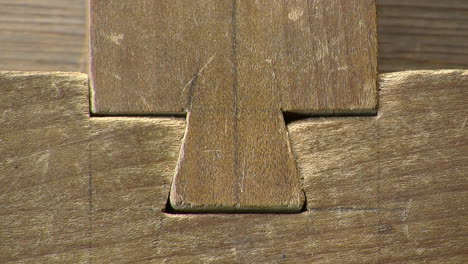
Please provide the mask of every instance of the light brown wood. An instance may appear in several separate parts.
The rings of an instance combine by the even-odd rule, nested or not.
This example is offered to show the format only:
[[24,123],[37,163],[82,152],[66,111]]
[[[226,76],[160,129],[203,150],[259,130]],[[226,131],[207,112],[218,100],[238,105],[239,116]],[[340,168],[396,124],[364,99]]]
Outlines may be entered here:
[[89,205],[88,182],[88,174],[89,160],[87,152],[89,140],[89,102],[87,96],[87,78],[86,74],[60,73],[1,72],[0,77],[0,149],[0,250],[0,262],[49,263],[55,262],[82,263],[89,259],[89,247],[91,242]]
[[87,0],[0,0],[0,70],[75,71],[88,72],[89,57],[88,52]]
[[88,118],[88,101],[85,75],[62,73],[47,74],[6,72],[0,73],[0,87],[4,94],[0,99],[0,203],[2,211],[0,218],[0,262],[43,263],[123,263],[128,262],[159,263],[347,263],[465,263],[468,232],[466,214],[468,162],[467,117],[468,71],[416,71],[380,75],[381,102],[378,116],[313,118],[293,123],[288,127],[308,201],[306,212],[292,215],[264,214],[210,215],[180,215],[163,213],[185,125],[183,119],[110,117]]
[[468,71],[445,70],[447,71],[411,71],[380,75],[380,103],[378,116],[372,117],[337,117],[308,119],[291,124],[288,128],[290,133],[294,151],[297,155],[299,167],[304,178],[304,190],[314,190],[314,195],[308,196],[308,205],[317,208],[328,208],[338,206],[376,208],[389,203],[402,208],[413,197],[423,197],[430,196],[436,199],[444,194],[453,195],[467,191],[468,141],[466,129],[468,114],[468,102],[466,98],[468,91]]
[[94,239],[102,232],[94,226],[96,212],[111,208],[130,209],[147,208],[160,212],[165,206],[185,124],[182,119],[160,118],[89,118],[88,76],[84,74],[65,73],[9,72],[0,72],[0,89],[2,93],[0,100],[0,187],[0,262],[49,263],[89,263],[93,255]]
[[[95,1],[91,2],[91,20],[93,112],[97,114],[106,115],[188,113],[187,129],[170,195],[170,204],[176,211],[211,211],[299,212],[303,207],[304,198],[281,111],[308,113],[327,112],[375,112],[377,104],[376,78],[377,74],[376,12],[374,0],[358,1],[341,0],[284,2],[258,1],[174,1],[167,3],[149,1],[131,2],[123,1]],[[118,14],[126,14],[127,19],[122,20]]]

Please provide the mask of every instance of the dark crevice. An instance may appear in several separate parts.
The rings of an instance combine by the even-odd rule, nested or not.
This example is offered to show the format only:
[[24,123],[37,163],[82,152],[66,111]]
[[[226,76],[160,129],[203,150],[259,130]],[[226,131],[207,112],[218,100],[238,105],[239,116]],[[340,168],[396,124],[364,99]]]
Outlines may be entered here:
[[293,122],[307,119],[325,117],[356,117],[377,116],[377,110],[345,110],[341,111],[327,110],[321,110],[319,111],[304,112],[296,111],[298,112],[292,111],[287,111],[283,112],[284,119],[286,124],[286,126]]
[[165,207],[162,210],[163,213],[168,214],[178,214],[174,208],[172,206],[170,202],[170,193],[169,193],[166,203]]
[[188,113],[182,112],[169,112],[165,113],[156,113],[158,114],[152,113],[90,113],[90,117],[98,118],[115,117],[120,117],[124,118],[126,117],[130,118],[141,117],[149,117],[158,118],[163,117],[186,118],[187,114]]
[[301,213],[308,212],[307,203],[307,197],[306,193],[302,188],[302,192],[304,193],[304,202],[303,206],[300,211],[299,213]]

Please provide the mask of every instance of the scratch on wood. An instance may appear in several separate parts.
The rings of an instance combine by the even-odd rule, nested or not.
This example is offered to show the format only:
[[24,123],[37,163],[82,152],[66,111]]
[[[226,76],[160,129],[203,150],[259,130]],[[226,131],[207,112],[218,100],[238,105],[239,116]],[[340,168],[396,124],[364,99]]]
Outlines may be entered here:
[[182,91],[182,93],[184,93],[187,87],[191,86],[193,83],[198,77],[198,76],[202,74],[202,73],[205,69],[212,61],[216,56],[216,54],[212,55],[202,68],[198,69],[196,74],[194,74],[190,81],[185,85]]
[[458,135],[461,135],[463,131],[468,119],[468,115],[466,116],[461,128],[460,129]]
[[0,162],[0,166],[1,165],[9,163],[12,163],[16,161],[20,161],[34,156],[39,155],[45,152],[49,152],[52,150],[54,150],[63,147],[70,146],[76,144],[87,142],[91,141],[91,139],[87,138],[79,140],[73,141],[71,141],[71,142],[58,145],[39,151],[29,154],[25,155],[7,158],[6,158],[4,162]]
[[213,60],[216,56],[216,52],[214,55],[210,57],[203,67],[199,68],[188,83],[186,84],[182,90],[182,93],[183,95],[187,87],[189,87],[187,103],[188,109],[189,111],[192,107],[192,105],[194,93],[194,89],[196,85],[198,78],[203,72],[206,68]]

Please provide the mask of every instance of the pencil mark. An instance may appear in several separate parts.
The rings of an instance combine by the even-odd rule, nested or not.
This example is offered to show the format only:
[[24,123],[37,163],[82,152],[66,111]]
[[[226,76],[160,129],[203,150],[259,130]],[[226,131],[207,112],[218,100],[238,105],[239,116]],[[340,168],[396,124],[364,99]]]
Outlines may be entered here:
[[233,106],[233,114],[234,118],[233,127],[234,161],[234,174],[237,180],[237,187],[235,193],[238,208],[240,206],[239,193],[241,185],[239,169],[239,149],[238,126],[238,107],[237,103],[238,97],[238,63],[237,59],[238,53],[238,45],[237,32],[238,28],[237,21],[237,0],[233,0],[232,3],[231,19],[232,31],[231,39],[232,43],[231,47],[232,51],[231,59],[233,66],[232,73],[233,83],[232,88],[234,105]]

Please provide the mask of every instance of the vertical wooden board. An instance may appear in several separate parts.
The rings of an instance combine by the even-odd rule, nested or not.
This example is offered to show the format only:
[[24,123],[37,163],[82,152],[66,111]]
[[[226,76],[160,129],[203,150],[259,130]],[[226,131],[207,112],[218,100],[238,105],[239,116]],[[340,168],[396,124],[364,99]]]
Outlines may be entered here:
[[86,263],[89,259],[90,235],[89,230],[88,167],[89,161],[87,148],[89,141],[87,76],[83,74],[64,73],[10,72],[0,72],[0,89],[2,93],[0,100],[0,212],[0,262],[43,263]]
[[[240,110],[235,117],[228,113],[221,113],[211,116],[211,112],[194,110],[190,113],[188,119],[189,127],[186,132],[185,141],[182,147],[177,170],[171,190],[171,204],[174,209],[185,212],[247,212],[298,212],[303,208],[304,198],[293,156],[288,143],[287,133],[282,114],[278,111],[248,111]],[[208,115],[203,119],[202,115]]]
[[[217,70],[205,77],[207,94],[199,93],[217,106],[224,103],[223,97],[216,99],[225,88],[215,89],[218,83],[230,88],[234,78],[239,85],[239,101],[249,106],[262,102],[283,102],[271,106],[288,111],[339,110],[375,110],[377,103],[376,76],[376,16],[374,0],[358,1],[298,1],[293,3],[274,1],[240,1],[192,2],[174,1],[170,3],[143,1],[131,4],[122,0],[110,2],[94,1],[91,6],[92,27],[91,41],[93,49],[92,64],[92,74],[94,94],[94,112],[99,113],[157,113],[180,112],[187,107],[185,97],[192,97],[191,86],[197,87],[198,77],[210,63]],[[119,14],[125,14],[133,19],[121,20]]]
[[[232,0],[213,3],[208,7],[207,2],[167,3],[143,1],[134,4],[121,1],[109,3],[94,1],[91,6],[92,16],[93,72],[93,108],[97,114],[113,114],[140,113],[163,114],[187,111],[190,113],[187,130],[171,192],[171,205],[177,210],[190,211],[223,210],[234,211],[257,210],[276,211],[280,208],[296,212],[301,210],[304,200],[280,111],[343,110],[374,111],[376,106],[375,65],[375,1],[316,1],[312,4],[301,0],[292,10],[286,2],[250,1]],[[275,82],[287,76],[298,78],[310,75],[317,82],[300,91],[296,85],[282,85]],[[311,64],[312,58],[291,54],[291,45],[298,50],[319,53],[321,66]],[[287,24],[298,19],[304,11],[298,7],[307,9],[308,27],[289,28]],[[277,80],[275,71],[265,71],[265,63],[275,64],[277,56],[281,56]],[[271,30],[290,35],[271,42]],[[118,13],[124,13],[135,19],[121,21],[116,18]],[[339,67],[342,74],[323,69]],[[344,35],[334,29],[347,27]],[[313,100],[308,97],[311,90],[317,93]],[[197,62],[200,49],[204,63]],[[183,84],[181,76],[191,76]],[[264,21],[264,12],[272,14]],[[294,102],[284,108],[283,102]],[[295,72],[300,67],[308,72]],[[149,70],[158,69],[155,74]],[[324,15],[333,13],[339,16]],[[288,16],[283,16],[288,9]]]
[[235,150],[237,142],[235,142],[234,127],[235,117],[228,112],[224,112],[216,113],[212,111],[193,110],[188,115],[188,126],[184,138],[184,142],[180,150],[179,159],[176,170],[171,189],[170,200],[173,208],[194,211],[212,210],[217,207],[222,207],[218,210],[232,210],[238,203],[238,192],[237,188],[238,176],[236,173]]
[[377,89],[376,85],[377,67],[376,13],[374,0],[356,1],[332,0],[309,1],[238,1],[238,27],[239,88],[240,97],[256,101],[260,100],[267,104],[277,101],[281,102],[281,109],[285,111],[308,112],[319,110],[349,110],[375,111],[377,104]]
[[[311,25],[311,20],[306,21],[309,25],[306,30],[319,32],[316,40],[323,43],[309,43],[311,35],[304,36],[300,30],[293,31],[293,38],[305,43],[289,43],[284,39],[279,38],[279,42],[272,40],[270,36],[285,34],[288,29],[284,27],[291,18],[284,17],[284,10],[288,8],[285,2],[249,1],[233,1],[231,26],[232,44],[232,87],[228,86],[222,87],[228,91],[232,90],[232,97],[222,101],[207,98],[192,102],[195,109],[217,108],[221,105],[226,106],[225,112],[221,109],[213,113],[201,112],[190,113],[186,138],[188,143],[184,145],[179,164],[180,171],[176,175],[171,193],[171,205],[178,210],[225,210],[277,210],[281,208],[296,211],[300,211],[304,199],[301,193],[294,161],[289,148],[287,136],[280,113],[283,106],[281,101],[293,102],[299,111],[316,110],[372,110],[376,107],[375,64],[375,52],[361,59],[363,50],[359,50],[355,55],[364,62],[356,62],[347,52],[353,48],[367,49],[367,43],[375,51],[375,7],[373,1],[359,2],[349,6],[343,1],[326,2],[322,1],[313,2],[314,8],[318,8],[317,15],[339,9],[343,15],[348,14],[343,10],[352,7],[361,23],[358,32],[350,31],[353,37],[337,40],[339,44],[326,42],[327,33],[319,31],[332,25],[348,25],[344,21],[352,18],[335,21],[333,17],[317,18],[317,25]],[[314,84],[299,93],[295,85],[280,85],[276,75],[276,58],[284,53],[283,59],[292,55],[283,49],[293,44],[298,50],[313,50],[318,53],[320,48],[332,50],[319,60],[334,64],[335,57],[360,65],[359,71],[364,75],[346,72],[342,75],[334,76],[320,82],[332,82],[321,92],[318,87],[324,86]],[[297,56],[310,66],[306,74],[294,72],[300,63],[287,63],[278,67],[286,77],[298,78],[309,75],[320,66],[310,64],[311,59],[303,56]],[[210,122],[206,116],[203,120],[202,114],[214,114],[210,118],[227,120],[210,129],[204,125]],[[344,94],[351,96],[341,102],[342,97],[336,101],[328,102],[328,98],[335,97],[335,89],[342,89]],[[308,97],[311,90],[316,97],[325,102],[316,104]],[[217,153],[198,155],[200,149],[214,149]],[[222,125],[227,122],[232,127],[232,131],[222,133]],[[363,45],[358,38],[351,38],[362,35],[368,37]],[[293,9],[294,16],[302,16],[303,10]],[[316,80],[322,77],[323,69],[318,69]],[[303,7],[312,12],[311,6],[306,6],[307,2],[301,2]],[[336,84],[332,81],[342,79],[344,83]],[[204,120],[203,126],[194,122]],[[207,135],[212,135],[213,140],[207,139]],[[198,130],[199,125],[207,130]],[[347,46],[340,51],[344,42]],[[347,88],[358,87],[356,91]],[[199,94],[195,91],[194,98]]]
[[257,207],[254,212],[270,211],[271,212],[300,212],[303,208],[305,199],[293,154],[289,144],[289,140],[281,111],[256,111],[240,110],[238,114],[238,138],[236,166],[237,178],[237,191],[239,194],[239,204],[244,207]]
[[[229,86],[231,76],[230,72],[229,57],[230,41],[231,1],[156,1],[149,0],[137,1],[102,1],[92,0],[91,5],[91,75],[93,92],[93,112],[100,114],[113,114],[166,113],[183,112],[188,106],[193,94],[193,88],[206,90],[198,87],[199,76],[207,74],[206,68],[210,66],[215,68],[205,79],[205,86],[210,91],[207,96],[213,100],[218,96],[224,97],[223,89],[214,88],[219,85]],[[199,96],[206,96],[202,92]]]
[[[468,17],[466,0],[441,1],[437,0],[409,0],[403,2],[399,0],[377,0],[379,48],[378,56],[380,73],[407,70],[438,69],[466,69],[468,65],[468,48],[464,43],[468,42],[468,36],[465,32],[465,21]],[[87,72],[89,61],[86,29],[87,19],[86,0],[43,0],[40,4],[35,0],[0,0],[0,5],[4,13],[3,19],[0,23],[1,58],[0,63],[0,70],[19,70],[76,71]]]

